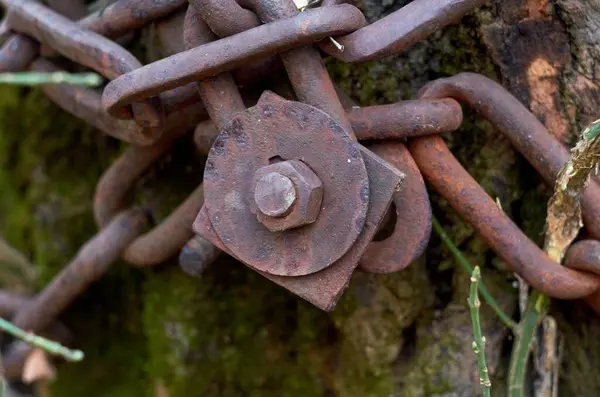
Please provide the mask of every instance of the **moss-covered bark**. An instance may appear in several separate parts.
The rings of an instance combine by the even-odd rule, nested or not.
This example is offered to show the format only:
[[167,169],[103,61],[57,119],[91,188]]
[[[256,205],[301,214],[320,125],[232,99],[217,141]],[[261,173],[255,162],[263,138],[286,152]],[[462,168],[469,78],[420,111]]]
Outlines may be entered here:
[[[77,336],[77,344],[88,354],[84,363],[63,365],[53,391],[62,397],[86,395],[105,397],[148,395],[179,397],[188,395],[217,396],[479,396],[467,304],[468,276],[458,269],[435,235],[425,256],[404,271],[388,276],[356,274],[335,312],[326,315],[229,258],[221,259],[203,278],[186,277],[172,261],[154,269],[137,270],[119,262],[62,316]],[[409,98],[428,80],[462,71],[476,71],[503,82],[564,142],[593,116],[597,94],[594,22],[600,18],[597,2],[521,0],[495,1],[400,55],[381,61],[348,66],[328,59],[327,66],[337,82],[362,105],[382,104]],[[4,237],[38,264],[40,289],[96,230],[91,211],[95,182],[124,147],[55,108],[39,91],[0,87],[0,231]],[[489,124],[467,111],[461,131],[445,137],[459,160],[533,240],[540,242],[548,193],[535,172]],[[600,363],[600,321],[578,302],[556,304],[555,314],[566,337],[561,396],[598,396],[600,383],[595,373]],[[149,205],[160,220],[200,181],[202,163],[195,158],[189,141],[183,140],[140,185],[138,200]],[[484,268],[484,280],[508,312],[516,309],[516,296],[510,273],[441,198],[431,191],[434,211],[468,259]],[[500,322],[484,307],[482,314],[495,396],[502,396],[509,339]],[[358,3],[372,21],[398,8],[408,1],[363,1]]]

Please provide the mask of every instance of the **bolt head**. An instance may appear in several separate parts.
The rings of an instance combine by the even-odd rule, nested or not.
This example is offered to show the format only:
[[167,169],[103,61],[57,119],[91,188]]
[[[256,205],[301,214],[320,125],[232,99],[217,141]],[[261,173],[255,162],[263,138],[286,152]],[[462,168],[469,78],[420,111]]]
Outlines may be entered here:
[[260,178],[256,183],[254,197],[259,211],[263,214],[272,217],[280,217],[286,215],[291,209],[297,198],[295,186],[291,179],[278,172],[270,172]]
[[313,223],[317,218],[321,208],[323,193],[323,186],[317,175],[305,164],[299,160],[289,160],[265,166],[256,171],[254,176],[255,196],[255,201],[251,206],[251,211],[256,214],[259,221],[271,231],[283,231]]

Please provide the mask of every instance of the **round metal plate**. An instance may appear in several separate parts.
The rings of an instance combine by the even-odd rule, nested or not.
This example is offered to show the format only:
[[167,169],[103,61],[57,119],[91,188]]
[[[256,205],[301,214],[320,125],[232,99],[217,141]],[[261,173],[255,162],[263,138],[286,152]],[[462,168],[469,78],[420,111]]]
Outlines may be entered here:
[[[210,150],[204,173],[205,205],[212,225],[222,241],[233,254],[248,265],[258,270],[279,276],[302,276],[322,270],[340,258],[355,242],[364,225],[369,199],[369,184],[365,165],[357,144],[340,125],[323,112],[312,106],[297,102],[288,101],[270,92],[265,92],[256,106],[236,115],[228,126],[224,128]],[[310,167],[321,180],[324,188],[321,212],[314,223],[282,232],[272,232],[260,223],[250,209],[254,199],[253,176],[256,170],[269,164],[276,159],[289,160],[300,160]]]

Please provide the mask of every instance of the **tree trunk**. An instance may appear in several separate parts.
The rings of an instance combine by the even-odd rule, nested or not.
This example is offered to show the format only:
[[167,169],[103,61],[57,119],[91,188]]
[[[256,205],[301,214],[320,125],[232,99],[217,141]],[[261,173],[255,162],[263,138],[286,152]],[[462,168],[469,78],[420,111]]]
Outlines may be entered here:
[[[402,396],[477,396],[481,394],[472,346],[472,332],[467,303],[469,280],[434,234],[426,254],[405,270],[389,276],[356,273],[335,311],[327,315],[228,257],[223,257],[199,279],[184,275],[174,260],[152,269],[134,269],[120,262],[62,315],[87,357],[82,363],[61,365],[53,393],[62,397],[92,395],[97,397],[144,396],[285,396]],[[344,90],[363,106],[409,99],[429,80],[466,71],[481,73],[502,83],[565,144],[573,144],[577,131],[598,117],[596,106],[600,99],[596,74],[600,72],[600,0],[495,0],[402,53],[379,62],[347,64],[326,60],[331,74]],[[0,230],[5,239],[24,252],[37,264],[40,289],[97,230],[92,217],[92,200],[97,179],[125,147],[57,109],[40,91],[2,87],[0,93]],[[541,243],[547,201],[551,193],[530,165],[486,122],[467,110],[462,129],[445,137],[455,155],[493,198],[498,198],[504,211],[537,243]],[[600,319],[581,302],[555,302],[552,311],[566,340],[558,396],[600,396]],[[196,157],[187,138],[140,183],[137,200],[150,206],[157,220],[166,216],[201,180],[202,163]],[[517,311],[517,294],[511,272],[434,191],[430,189],[434,213],[470,262],[483,267],[483,280],[508,314]],[[512,338],[494,313],[483,304],[482,319],[494,396],[506,396],[506,376]],[[371,22],[399,8],[409,1],[362,0],[357,3]],[[152,49],[152,29],[146,29],[139,42]]]

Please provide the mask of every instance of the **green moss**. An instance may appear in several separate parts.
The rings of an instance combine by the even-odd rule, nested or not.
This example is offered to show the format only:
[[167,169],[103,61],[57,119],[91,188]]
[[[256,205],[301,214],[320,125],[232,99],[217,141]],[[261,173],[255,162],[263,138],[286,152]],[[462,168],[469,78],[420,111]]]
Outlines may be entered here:
[[422,263],[416,263],[399,273],[391,275],[370,275],[362,273],[355,274],[350,285],[333,313],[333,317],[340,334],[338,356],[338,364],[334,376],[334,385],[337,396],[390,396],[396,387],[393,374],[393,364],[398,358],[404,346],[404,330],[412,324],[423,310],[431,306],[433,295]]
[[140,291],[142,276],[138,269],[132,269],[127,263],[117,263],[108,275],[92,286],[64,315],[67,324],[76,337],[77,344],[87,355],[81,363],[64,364],[60,367],[58,380],[53,384],[53,394],[63,396],[93,395],[100,397],[129,397],[133,395],[151,395],[150,381],[145,371],[145,365],[148,360],[146,338],[141,319],[140,307],[142,303]]
[[333,315],[329,316],[286,292],[233,260],[224,260],[201,279],[188,278],[176,268],[157,270],[148,279],[144,287],[144,328],[147,332],[149,357],[146,368],[152,383],[164,385],[172,397],[180,397],[194,389],[200,395],[234,396],[241,394],[253,396],[322,396],[324,390],[330,389],[340,396],[387,396],[392,388],[391,364],[395,361],[403,345],[402,332],[431,301],[424,269],[418,265],[394,276],[377,276],[357,274]]
[[[85,241],[97,232],[92,216],[92,200],[97,180],[118,152],[120,145],[96,132],[80,121],[59,110],[38,90],[29,90],[0,86],[0,231],[6,239],[29,256],[37,266],[39,286],[44,285],[63,267]],[[84,395],[93,390],[96,396],[125,396],[138,395],[142,373],[131,365],[138,357],[143,361],[144,342],[136,316],[136,281],[128,268],[120,264],[121,269],[115,271],[95,285],[68,310],[63,317],[76,338],[77,345],[85,351],[86,359],[81,363],[62,366],[58,380],[53,386],[58,395]]]
[[13,245],[30,255],[36,264],[40,266],[40,281],[44,284],[65,262],[65,258],[73,255],[81,244],[95,232],[95,226],[90,216],[93,195],[96,181],[113,156],[115,145],[80,121],[59,110],[38,90],[25,90],[2,86],[0,96],[3,101],[0,105],[0,154],[2,171],[0,183],[4,189],[0,204],[3,213],[0,223],[3,234]]
[[190,278],[175,267],[156,272],[149,277],[144,289],[144,327],[147,332],[150,355],[147,368],[150,377],[167,388],[171,397],[188,396],[191,389],[198,395],[236,396],[242,394],[250,396],[322,396],[322,369],[327,356],[328,318],[324,313],[293,297],[284,290],[232,260],[225,260],[201,279]]
[[492,77],[496,75],[492,60],[488,58],[486,50],[473,34],[473,27],[478,21],[473,17],[465,17],[460,25],[451,26],[433,34],[430,38],[414,45],[408,50],[395,56],[386,58],[382,60],[352,64],[344,63],[331,58],[325,60],[329,73],[345,92],[357,100],[361,106],[385,104],[401,100],[414,99],[416,93],[426,82],[440,77],[444,77],[467,71],[479,73]]
[[[395,374],[400,381],[397,395],[404,397],[428,397],[452,395],[456,390],[471,391],[479,387],[476,376],[476,361],[471,345],[473,338],[469,309],[465,303],[468,295],[469,276],[459,271],[455,279],[455,287],[466,285],[466,288],[455,288],[453,299],[446,308],[433,316],[429,315],[423,316],[418,321],[416,331],[416,352],[396,364]],[[482,330],[486,338],[487,362],[495,381],[493,389],[503,390],[504,381],[499,353],[507,331],[491,309],[484,304],[481,309]],[[483,278],[489,290],[498,300],[500,305],[507,313],[511,313],[515,305],[516,296],[510,292],[511,287],[505,283],[504,277],[487,271]]]

